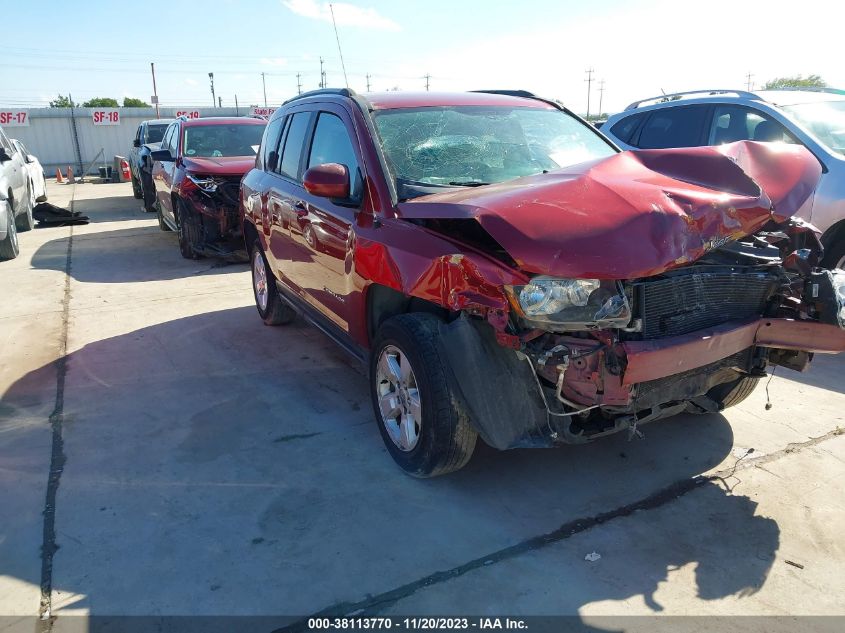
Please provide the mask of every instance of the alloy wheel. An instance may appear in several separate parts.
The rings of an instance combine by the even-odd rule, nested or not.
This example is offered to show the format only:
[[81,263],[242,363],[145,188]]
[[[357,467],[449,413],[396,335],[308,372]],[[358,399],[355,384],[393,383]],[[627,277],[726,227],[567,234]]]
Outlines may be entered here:
[[256,300],[262,313],[267,310],[269,296],[267,284],[267,273],[262,253],[257,249],[253,256],[253,264],[252,269],[253,275],[253,282]]
[[387,345],[381,352],[378,362],[375,378],[379,409],[385,429],[393,443],[401,450],[405,452],[413,450],[419,442],[422,422],[422,414],[421,395],[414,371],[407,356],[400,349],[393,345]]

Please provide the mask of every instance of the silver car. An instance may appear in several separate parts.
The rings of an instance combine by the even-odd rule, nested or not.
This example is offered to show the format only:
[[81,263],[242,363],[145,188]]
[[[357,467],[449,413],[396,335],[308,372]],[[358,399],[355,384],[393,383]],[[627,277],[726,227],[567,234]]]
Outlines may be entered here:
[[822,164],[823,174],[814,198],[811,214],[807,219],[821,231],[825,252],[824,266],[830,268],[845,268],[845,91],[825,89],[767,91],[711,90],[663,95],[633,103],[622,112],[610,117],[600,130],[623,149],[643,149],[716,145],[742,140],[795,143],[803,144]]

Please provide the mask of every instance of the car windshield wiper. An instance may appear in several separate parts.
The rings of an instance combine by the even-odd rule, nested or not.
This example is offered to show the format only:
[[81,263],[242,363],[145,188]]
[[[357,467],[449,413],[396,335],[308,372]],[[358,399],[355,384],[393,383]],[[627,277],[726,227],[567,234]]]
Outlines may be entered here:
[[492,183],[480,181],[451,181],[447,184],[454,186],[475,187],[480,186],[484,186]]

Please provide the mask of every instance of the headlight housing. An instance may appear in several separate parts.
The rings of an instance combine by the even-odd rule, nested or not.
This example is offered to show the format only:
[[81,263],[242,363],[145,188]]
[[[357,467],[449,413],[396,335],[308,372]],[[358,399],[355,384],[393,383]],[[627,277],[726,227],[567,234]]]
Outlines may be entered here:
[[208,176],[199,176],[191,174],[187,174],[187,178],[202,191],[208,193],[214,193],[219,185],[218,181],[212,177]]
[[816,312],[821,322],[845,328],[845,270],[834,269],[836,270],[820,270],[809,275],[805,292],[805,300],[815,305]]
[[522,319],[529,325],[555,331],[568,331],[626,327],[631,319],[630,304],[619,282],[594,279],[567,279],[538,276],[525,285],[507,287],[508,293],[512,304]]

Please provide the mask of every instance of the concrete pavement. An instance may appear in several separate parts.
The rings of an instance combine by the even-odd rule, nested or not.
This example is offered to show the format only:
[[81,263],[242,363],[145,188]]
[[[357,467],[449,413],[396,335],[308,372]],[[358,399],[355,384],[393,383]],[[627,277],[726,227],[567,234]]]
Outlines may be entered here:
[[[21,235],[21,256],[0,264],[0,518],[0,614],[30,616],[49,611],[58,627],[67,615],[306,615],[319,612],[569,614],[588,619],[607,615],[672,614],[845,615],[843,532],[845,528],[844,440],[836,432],[845,425],[845,357],[819,357],[805,376],[780,369],[769,387],[774,408],[766,412],[764,388],[725,415],[683,416],[644,427],[645,440],[628,443],[623,435],[580,447],[499,453],[481,446],[466,470],[428,482],[410,479],[393,466],[375,426],[362,370],[316,330],[300,322],[281,328],[263,327],[254,308],[247,266],[181,259],[174,234],[160,232],[153,216],[143,213],[128,184],[50,185],[50,201],[91,215],[89,226],[39,229]],[[594,550],[603,556],[592,564],[583,557]]]

